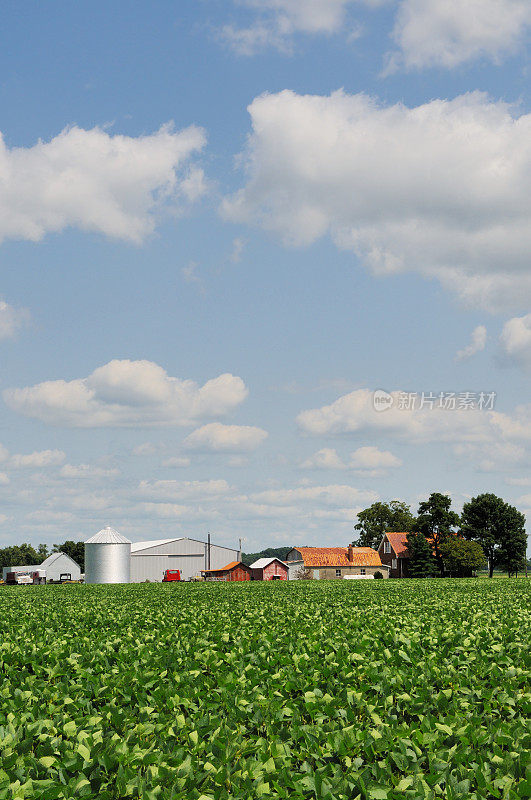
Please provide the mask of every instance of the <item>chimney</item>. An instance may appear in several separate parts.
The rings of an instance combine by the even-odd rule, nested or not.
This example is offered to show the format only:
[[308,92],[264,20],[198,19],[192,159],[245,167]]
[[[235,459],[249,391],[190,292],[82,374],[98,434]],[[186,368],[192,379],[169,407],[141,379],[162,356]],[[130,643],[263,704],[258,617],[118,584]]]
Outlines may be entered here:
[[352,562],[353,560],[353,554],[354,556],[353,548],[352,544],[349,544],[347,552],[347,556],[349,561]]

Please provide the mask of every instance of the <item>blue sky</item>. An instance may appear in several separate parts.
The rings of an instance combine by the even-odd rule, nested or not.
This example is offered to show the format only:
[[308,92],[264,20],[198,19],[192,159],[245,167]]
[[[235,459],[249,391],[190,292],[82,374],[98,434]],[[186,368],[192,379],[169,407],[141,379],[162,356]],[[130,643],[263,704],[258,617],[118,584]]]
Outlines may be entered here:
[[[284,544],[340,544],[350,540],[356,512],[376,500],[404,499],[414,507],[432,491],[449,491],[457,509],[477,492],[495,492],[531,515],[531,278],[529,274],[531,157],[528,46],[531,14],[526,0],[263,0],[181,2],[5,3],[0,38],[0,92],[3,144],[0,150],[0,347],[1,355],[0,544],[82,539],[109,523],[134,540],[184,534],[233,544],[242,536],[246,550]],[[389,411],[374,411],[373,391],[393,392]],[[494,408],[477,409],[480,391],[497,393]],[[464,411],[459,393],[470,392],[475,406]],[[407,411],[403,393],[416,393],[416,408]],[[453,391],[457,408],[438,407]]]

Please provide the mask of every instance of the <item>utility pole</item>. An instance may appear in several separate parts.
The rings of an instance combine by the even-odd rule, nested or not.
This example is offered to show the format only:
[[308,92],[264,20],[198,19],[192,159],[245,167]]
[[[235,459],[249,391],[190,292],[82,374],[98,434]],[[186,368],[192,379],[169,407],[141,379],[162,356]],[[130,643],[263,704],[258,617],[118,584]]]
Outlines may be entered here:
[[207,543],[207,569],[210,570],[211,566],[211,536],[210,532],[208,532]]

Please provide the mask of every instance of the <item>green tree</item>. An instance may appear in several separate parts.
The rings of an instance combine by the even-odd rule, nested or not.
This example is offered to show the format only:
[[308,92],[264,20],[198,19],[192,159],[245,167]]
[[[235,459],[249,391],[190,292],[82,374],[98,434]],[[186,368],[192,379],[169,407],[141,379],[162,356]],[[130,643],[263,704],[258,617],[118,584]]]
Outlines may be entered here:
[[409,554],[408,563],[408,576],[414,578],[424,578],[433,576],[435,574],[437,567],[433,557],[431,547],[425,536],[419,532],[412,532],[407,534],[407,545]]
[[67,540],[62,544],[54,544],[53,548],[53,552],[63,552],[75,561],[79,566],[82,572],[84,572],[84,559],[85,555],[84,550],[84,542],[75,542],[71,540]]
[[494,567],[498,566],[508,570],[510,574],[516,573],[525,566],[525,557],[527,537],[525,531],[525,516],[516,509],[492,493],[485,493],[477,496],[464,505],[461,520],[461,532],[466,539],[478,542],[481,546],[488,560],[489,566],[489,577],[493,576]]
[[455,529],[459,526],[460,520],[459,515],[451,509],[451,498],[444,494],[435,492],[431,494],[428,500],[420,503],[416,523],[415,530],[422,533],[432,545],[439,573],[444,575],[444,563],[441,552],[441,546],[444,541],[455,534]]
[[378,548],[384,534],[388,532],[408,532],[413,530],[415,519],[411,512],[410,507],[401,501],[394,500],[389,503],[379,502],[374,503],[368,508],[360,512],[357,516],[358,523],[354,526],[354,530],[359,532],[359,538],[353,542],[354,546]]
[[469,576],[481,569],[483,569],[486,563],[484,551],[479,543],[465,540],[459,536],[450,536],[440,545],[440,549],[444,564],[444,572],[455,577],[464,577]]
[[23,544],[10,546],[0,549],[0,568],[14,566],[37,565],[41,563],[47,557],[47,549],[45,545],[39,545],[37,550],[31,545],[27,543],[21,543]]

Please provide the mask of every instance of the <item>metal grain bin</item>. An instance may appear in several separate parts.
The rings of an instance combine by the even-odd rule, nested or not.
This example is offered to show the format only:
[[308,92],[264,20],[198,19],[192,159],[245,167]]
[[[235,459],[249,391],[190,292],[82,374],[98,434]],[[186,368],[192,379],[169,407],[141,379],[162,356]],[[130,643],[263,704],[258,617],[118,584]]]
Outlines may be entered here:
[[92,584],[107,584],[130,583],[131,547],[131,542],[111,527],[106,527],[85,542],[85,582]]

